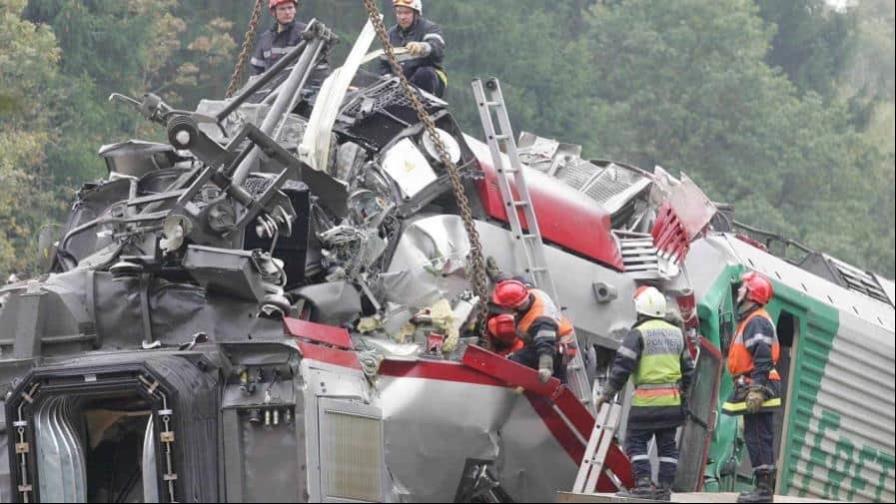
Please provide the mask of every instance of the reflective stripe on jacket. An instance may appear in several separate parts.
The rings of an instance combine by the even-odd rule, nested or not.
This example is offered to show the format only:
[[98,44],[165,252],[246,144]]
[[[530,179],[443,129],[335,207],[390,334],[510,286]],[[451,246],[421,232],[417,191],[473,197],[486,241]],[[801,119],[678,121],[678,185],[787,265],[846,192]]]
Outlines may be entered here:
[[686,350],[683,334],[680,329],[663,320],[651,319],[637,327],[642,335],[643,347],[640,359],[633,375],[635,390],[632,406],[674,406],[682,404],[678,385],[682,378],[681,357]]
[[[778,362],[780,354],[780,347],[774,325],[770,316],[764,308],[758,308],[741,321],[737,328],[734,339],[729,349],[727,365],[730,374],[736,378],[744,376],[749,381],[754,370],[754,354],[757,346],[764,345],[770,346],[772,367],[767,378],[772,381],[780,381],[780,376],[774,367]],[[768,323],[761,325],[767,328],[763,331],[747,330],[755,319],[764,319]]]

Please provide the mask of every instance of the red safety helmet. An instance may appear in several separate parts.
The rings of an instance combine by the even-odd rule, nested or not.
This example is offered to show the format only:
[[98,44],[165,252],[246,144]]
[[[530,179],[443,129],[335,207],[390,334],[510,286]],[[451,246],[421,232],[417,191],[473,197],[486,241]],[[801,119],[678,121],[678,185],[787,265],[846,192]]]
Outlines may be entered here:
[[494,305],[504,308],[512,309],[516,309],[524,305],[529,297],[529,290],[522,282],[515,280],[505,280],[498,283],[493,291],[491,300]]
[[500,342],[505,345],[511,345],[517,337],[515,320],[512,314],[503,313],[492,316],[488,321],[487,327],[489,333],[494,340]]
[[742,286],[746,291],[745,298],[749,300],[762,305],[767,304],[774,294],[773,287],[769,279],[762,275],[754,271],[750,271],[741,276]]
[[298,1],[296,0],[269,0],[269,9],[275,9],[278,5],[286,3],[293,3],[297,8],[298,6]]

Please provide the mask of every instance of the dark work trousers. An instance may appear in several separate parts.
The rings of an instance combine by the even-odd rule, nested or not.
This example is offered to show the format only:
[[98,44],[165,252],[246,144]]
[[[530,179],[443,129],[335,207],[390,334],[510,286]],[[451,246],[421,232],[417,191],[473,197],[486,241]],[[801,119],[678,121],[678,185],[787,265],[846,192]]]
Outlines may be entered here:
[[444,84],[436,72],[434,67],[419,67],[414,71],[413,75],[405,75],[410,82],[419,88],[438,97],[442,97],[445,89]]
[[636,481],[644,477],[651,478],[651,467],[648,452],[648,444],[651,438],[655,436],[656,442],[657,454],[660,462],[659,467],[658,483],[671,485],[674,480],[677,468],[678,458],[678,448],[675,440],[676,428],[656,429],[639,429],[635,427],[630,427],[626,434],[625,447],[626,454],[632,463],[633,475]]
[[[510,360],[537,370],[539,357],[535,347],[528,346],[508,356]],[[555,355],[554,360],[554,369],[553,376],[558,379],[563,383],[566,383],[566,373],[565,366],[563,366],[559,355]]]
[[744,437],[754,471],[759,472],[767,471],[768,472],[773,471],[775,462],[774,445],[773,420],[774,416],[774,412],[763,412],[754,414],[744,414]]

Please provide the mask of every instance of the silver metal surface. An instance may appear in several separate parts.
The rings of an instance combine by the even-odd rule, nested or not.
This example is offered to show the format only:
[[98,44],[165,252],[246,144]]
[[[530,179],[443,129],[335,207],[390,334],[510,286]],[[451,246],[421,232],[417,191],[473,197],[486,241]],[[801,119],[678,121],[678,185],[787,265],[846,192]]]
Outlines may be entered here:
[[418,308],[430,305],[443,298],[451,298],[463,291],[470,289],[470,284],[465,277],[466,258],[470,250],[470,246],[461,218],[454,215],[441,215],[418,219],[407,226],[400,239],[388,269],[380,278],[384,300],[406,306]]
[[144,436],[142,456],[141,460],[142,462],[143,498],[145,503],[155,503],[159,502],[158,482],[154,433],[154,426],[152,417],[148,418]]
[[383,155],[382,164],[384,171],[398,184],[405,198],[412,197],[433,182],[437,180],[437,176],[424,155],[410,139],[406,138],[396,143]]

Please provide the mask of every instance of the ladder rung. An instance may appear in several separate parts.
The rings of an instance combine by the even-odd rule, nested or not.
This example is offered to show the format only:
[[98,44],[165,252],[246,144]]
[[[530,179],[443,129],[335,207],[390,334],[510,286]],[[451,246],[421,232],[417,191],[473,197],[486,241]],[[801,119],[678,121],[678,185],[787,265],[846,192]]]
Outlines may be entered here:
[[548,268],[542,267],[534,267],[529,269],[529,271],[532,273],[539,273],[548,271]]
[[541,239],[540,235],[534,234],[525,234],[520,237],[523,239]]
[[498,134],[493,136],[494,139],[500,141],[505,141],[510,139],[510,137],[508,135],[504,134]]
[[518,207],[524,207],[529,206],[530,203],[527,201],[514,201],[513,204],[513,206]]
[[497,101],[485,101],[483,104],[484,106],[489,107],[496,107],[501,105],[501,102]]

